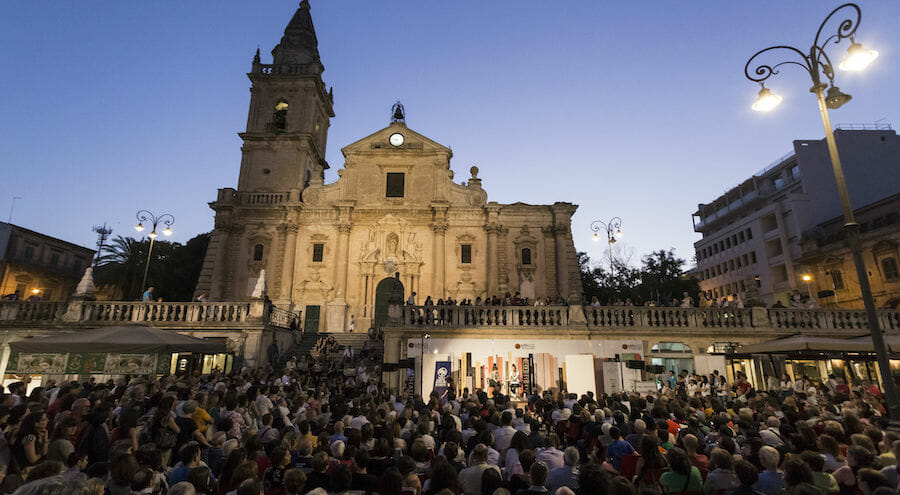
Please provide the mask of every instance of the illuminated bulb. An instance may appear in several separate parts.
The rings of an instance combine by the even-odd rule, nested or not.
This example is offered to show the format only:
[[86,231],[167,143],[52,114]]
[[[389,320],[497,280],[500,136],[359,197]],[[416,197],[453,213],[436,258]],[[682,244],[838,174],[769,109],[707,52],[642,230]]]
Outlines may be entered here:
[[766,112],[770,111],[780,104],[782,97],[773,93],[767,88],[763,87],[760,91],[757,99],[752,106],[753,110],[762,112]]
[[595,242],[599,242],[600,238],[599,234],[598,233],[594,233],[592,240]]
[[142,223],[140,223],[136,225],[135,228],[136,231],[140,232],[144,230]]
[[34,294],[39,294],[41,292],[40,289],[35,288],[34,290],[33,288],[31,292]]
[[808,282],[812,280],[812,278],[810,275],[806,274],[802,276],[802,280],[806,282]]
[[174,233],[173,232],[169,227],[166,227],[163,232],[164,235],[166,236],[170,236]]
[[864,69],[873,61],[878,57],[879,53],[874,50],[866,50],[861,44],[853,42],[848,49],[847,55],[839,65],[840,70],[853,71],[860,71]]
[[617,229],[616,234],[615,232],[614,236],[616,239],[620,239],[622,238],[624,234],[623,233],[620,229]]
[[154,239],[158,236],[154,229],[154,231],[147,235],[152,239]]

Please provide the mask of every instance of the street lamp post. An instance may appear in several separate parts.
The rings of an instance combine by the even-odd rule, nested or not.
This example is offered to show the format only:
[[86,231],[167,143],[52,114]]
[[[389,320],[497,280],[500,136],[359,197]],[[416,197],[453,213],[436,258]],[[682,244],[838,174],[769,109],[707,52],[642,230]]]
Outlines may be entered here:
[[136,216],[139,222],[134,229],[141,233],[145,228],[143,224],[146,222],[151,226],[151,232],[147,235],[150,239],[150,244],[141,286],[141,294],[145,291],[149,267],[153,248],[156,236],[158,238],[157,227],[164,224],[165,228],[162,232],[165,236],[171,236],[173,232],[170,227],[174,224],[175,218],[170,214],[164,214],[157,217],[152,213],[146,210],[139,210]]
[[[834,85],[835,67],[824,48],[833,40],[836,45],[846,38],[851,41],[845,58],[838,66],[841,70],[856,71],[862,70],[878,57],[878,51],[864,49],[855,39],[855,34],[861,19],[861,10],[857,4],[847,3],[833,10],[821,24],[808,53],[791,46],[779,45],[766,48],[755,53],[745,64],[745,75],[749,80],[760,83],[762,88],[752,109],[759,111],[770,111],[783,99],[764,86],[764,82],[772,76],[778,74],[778,67],[789,64],[799,66],[806,70],[813,84],[809,91],[816,95],[819,110],[825,131],[825,136],[845,222],[844,226],[857,273],[862,297],[882,379],[888,408],[892,423],[900,427],[900,408],[881,329],[877,317],[867,271],[862,255],[859,227],[855,219],[829,116],[828,109],[836,109],[849,101],[851,96],[843,93]],[[774,64],[760,63],[751,71],[754,60],[761,55],[784,50],[793,58]],[[836,33],[819,42],[826,24],[839,12],[846,13],[846,17],[838,24]],[[823,82],[823,75],[828,82]]]
[[590,227],[594,234],[592,238],[594,242],[599,242],[601,239],[600,232],[605,231],[608,244],[610,268],[611,273],[614,277],[614,265],[612,249],[612,245],[623,236],[621,229],[622,220],[618,217],[613,217],[608,223],[598,220],[592,222]]

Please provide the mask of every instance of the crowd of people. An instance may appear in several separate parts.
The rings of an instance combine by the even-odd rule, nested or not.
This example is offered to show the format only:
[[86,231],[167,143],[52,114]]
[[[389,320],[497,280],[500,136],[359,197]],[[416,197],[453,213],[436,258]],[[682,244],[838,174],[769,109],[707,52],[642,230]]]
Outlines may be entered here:
[[379,357],[343,352],[323,337],[317,358],[293,357],[278,369],[244,369],[231,374],[124,377],[105,383],[49,383],[26,394],[25,383],[12,384],[0,398],[0,492],[7,494],[325,495],[330,494],[433,495],[626,495],[666,493],[684,495],[817,495],[896,493],[900,468],[900,436],[891,430],[878,388],[852,388],[838,381],[822,388],[777,384],[770,392],[756,391],[741,375],[732,386],[721,376],[669,372],[658,394],[577,395],[554,391],[526,392],[520,402],[498,393],[454,389],[422,399],[399,395],[380,382]]
[[[421,305],[427,307],[459,306],[482,307],[511,306],[541,306],[562,305],[566,304],[564,299],[560,297],[554,299],[549,297],[541,298],[533,298],[523,297],[518,290],[514,293],[506,292],[503,297],[495,296],[487,297],[483,298],[479,296],[473,299],[467,298],[457,300],[452,297],[433,299],[430,295],[426,297]],[[413,290],[405,303],[409,306],[416,306],[417,293]]]

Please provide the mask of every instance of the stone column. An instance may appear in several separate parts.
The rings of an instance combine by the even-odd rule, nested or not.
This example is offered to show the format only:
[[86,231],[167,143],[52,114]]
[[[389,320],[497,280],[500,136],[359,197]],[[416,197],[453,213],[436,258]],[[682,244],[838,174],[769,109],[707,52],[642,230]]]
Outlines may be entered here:
[[484,226],[487,236],[486,258],[487,270],[486,268],[487,278],[486,283],[487,297],[502,296],[502,294],[497,294],[498,286],[497,242],[497,236],[500,230],[499,224],[492,223]]
[[297,224],[293,223],[288,223],[283,226],[286,235],[283,259],[281,282],[277,304],[292,307],[292,293],[296,252],[296,245],[297,235],[299,228]]
[[447,223],[446,222],[433,224],[434,237],[433,274],[432,291],[434,297],[443,299],[446,294],[445,284],[446,280],[445,276],[446,270],[445,266],[446,264],[445,248],[446,232],[448,228]]
[[568,300],[570,290],[568,276],[568,270],[566,256],[566,239],[569,232],[569,226],[556,224],[553,229],[555,248],[555,263],[556,271],[557,291],[564,299]]
[[335,299],[328,303],[328,331],[338,331],[342,332],[346,330],[347,286],[348,267],[349,263],[351,221],[352,203],[344,203],[338,205],[339,214],[338,223],[338,237],[336,249],[334,286],[335,290]]
[[[228,255],[229,241],[229,230],[223,226],[215,229],[213,235],[215,239],[216,251],[211,279],[212,281],[209,296],[212,301],[221,301],[223,298],[223,291],[225,283],[225,278],[226,260]],[[212,245],[213,240],[209,241]]]

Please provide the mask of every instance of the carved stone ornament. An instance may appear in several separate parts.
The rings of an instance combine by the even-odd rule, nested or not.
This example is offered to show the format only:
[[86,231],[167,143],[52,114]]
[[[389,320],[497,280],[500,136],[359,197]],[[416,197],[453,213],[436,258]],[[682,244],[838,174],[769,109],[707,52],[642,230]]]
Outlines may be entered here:
[[397,270],[398,266],[395,260],[391,259],[386,259],[382,264],[382,268],[387,275],[393,275]]

